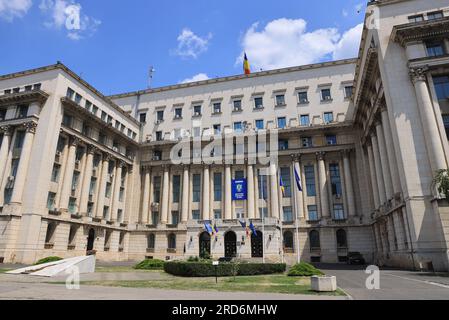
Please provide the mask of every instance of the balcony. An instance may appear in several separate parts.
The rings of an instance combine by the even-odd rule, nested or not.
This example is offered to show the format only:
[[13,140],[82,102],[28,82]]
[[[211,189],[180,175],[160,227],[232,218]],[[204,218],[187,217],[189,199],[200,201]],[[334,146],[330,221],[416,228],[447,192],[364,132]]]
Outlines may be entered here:
[[49,95],[43,91],[39,89],[34,89],[36,90],[18,92],[14,92],[6,94],[0,96],[0,106],[6,105],[23,104],[37,101],[42,104],[48,99]]

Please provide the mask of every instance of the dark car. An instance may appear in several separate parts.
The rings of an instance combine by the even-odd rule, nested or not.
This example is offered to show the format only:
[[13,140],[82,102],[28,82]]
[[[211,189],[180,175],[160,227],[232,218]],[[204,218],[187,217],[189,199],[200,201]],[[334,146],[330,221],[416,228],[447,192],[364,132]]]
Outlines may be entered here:
[[362,254],[358,252],[349,252],[348,255],[348,261],[347,259],[348,264],[353,265],[364,265],[365,263],[365,259],[364,259]]

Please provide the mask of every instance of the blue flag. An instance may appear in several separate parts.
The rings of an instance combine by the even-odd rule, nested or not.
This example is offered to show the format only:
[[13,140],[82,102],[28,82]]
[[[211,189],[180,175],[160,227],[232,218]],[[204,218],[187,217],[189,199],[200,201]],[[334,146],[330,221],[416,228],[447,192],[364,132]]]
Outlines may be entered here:
[[242,228],[246,229],[246,221],[242,220],[239,220],[240,225],[241,223]]
[[249,227],[252,232],[255,236],[257,235],[257,231],[255,227],[252,222],[251,222]]
[[297,171],[296,167],[295,166],[294,171],[296,184],[298,188],[298,189],[301,193],[303,191],[301,181],[301,179],[298,172]]
[[207,232],[211,235],[213,235],[213,230],[210,224],[206,222],[205,221],[204,225]]

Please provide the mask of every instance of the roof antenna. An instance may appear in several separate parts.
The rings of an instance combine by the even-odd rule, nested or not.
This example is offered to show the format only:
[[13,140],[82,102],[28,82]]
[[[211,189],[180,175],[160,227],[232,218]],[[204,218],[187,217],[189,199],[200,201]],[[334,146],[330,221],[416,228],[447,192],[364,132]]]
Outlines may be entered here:
[[152,66],[150,66],[148,76],[148,89],[151,89],[152,85],[152,82],[154,74],[156,71],[154,67]]

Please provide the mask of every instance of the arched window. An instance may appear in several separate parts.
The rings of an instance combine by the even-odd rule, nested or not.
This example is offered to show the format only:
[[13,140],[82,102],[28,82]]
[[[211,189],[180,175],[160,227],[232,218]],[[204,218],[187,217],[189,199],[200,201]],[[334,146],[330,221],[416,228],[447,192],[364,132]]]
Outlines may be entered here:
[[345,230],[341,229],[340,229],[336,231],[337,244],[337,248],[347,248],[347,235]]
[[310,248],[312,250],[320,250],[320,236],[318,231],[316,230],[313,230],[309,232]]
[[155,247],[155,235],[152,233],[148,235],[147,240],[147,249],[154,249]]
[[54,239],[54,235],[56,228],[56,223],[54,222],[52,222],[47,225],[47,229],[46,233],[45,242],[47,244],[52,244]]
[[174,234],[170,234],[168,237],[168,249],[176,249],[176,235]]
[[283,237],[284,248],[285,252],[293,252],[294,250],[293,237],[293,233],[290,231],[285,231]]

